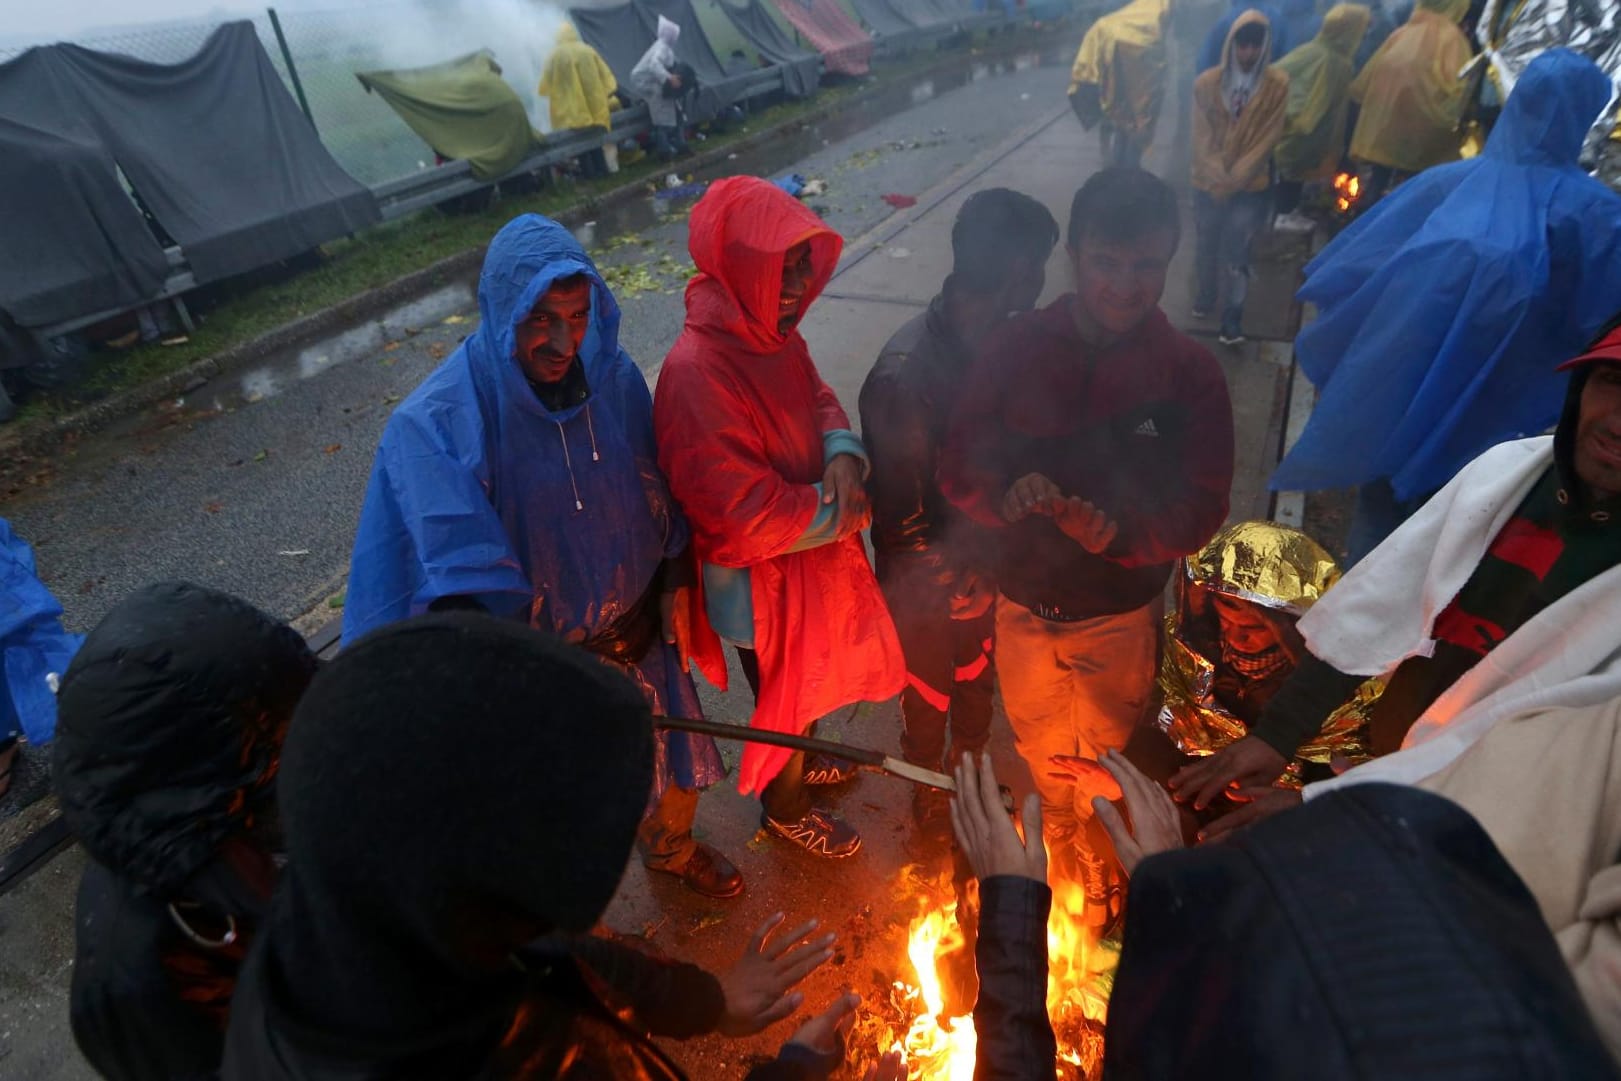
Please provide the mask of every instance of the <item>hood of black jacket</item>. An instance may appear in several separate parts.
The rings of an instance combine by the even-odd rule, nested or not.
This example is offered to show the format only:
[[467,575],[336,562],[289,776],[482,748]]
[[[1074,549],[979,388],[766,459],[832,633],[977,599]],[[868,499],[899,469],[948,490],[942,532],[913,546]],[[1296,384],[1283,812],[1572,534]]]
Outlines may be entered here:
[[239,598],[187,583],[160,583],[143,588],[118,604],[92,632],[64,676],[58,700],[59,717],[52,772],[63,816],[94,859],[159,895],[168,896],[211,860],[226,838],[244,829],[269,796],[286,723],[317,665],[299,634]]

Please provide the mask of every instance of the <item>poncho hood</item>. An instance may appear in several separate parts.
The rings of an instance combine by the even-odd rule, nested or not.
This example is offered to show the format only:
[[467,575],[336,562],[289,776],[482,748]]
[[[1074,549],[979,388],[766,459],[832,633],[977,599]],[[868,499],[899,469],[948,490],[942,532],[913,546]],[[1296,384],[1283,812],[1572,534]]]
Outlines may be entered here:
[[1337,4],[1325,16],[1317,38],[1324,48],[1348,60],[1353,57],[1360,46],[1371,22],[1372,14],[1369,8],[1361,4]]
[[785,253],[800,242],[810,243],[813,273],[801,311],[807,310],[825,288],[838,265],[843,239],[810,210],[772,184],[755,177],[731,177],[714,183],[695,207],[690,218],[689,249],[700,275],[688,286],[689,326],[724,333],[755,353],[775,353],[800,335],[796,327],[785,334],[777,326]]
[[465,343],[472,374],[483,392],[500,396],[519,408],[554,420],[574,415],[579,405],[555,413],[545,408],[530,387],[517,358],[516,328],[557,280],[584,275],[592,284],[591,317],[588,332],[579,349],[579,360],[588,381],[594,388],[619,356],[618,333],[621,317],[617,303],[585,250],[565,227],[539,215],[526,213],[505,225],[489,244],[479,282],[480,327]]
[[580,43],[581,39],[579,33],[572,23],[565,22],[556,32],[555,40],[558,45],[571,45]]
[[1577,163],[1585,137],[1598,115],[1611,100],[1613,90],[1610,80],[1593,61],[1566,48],[1555,48],[1541,54],[1528,66],[1505,103],[1502,113],[1490,135],[1484,153],[1516,162],[1573,166]]
[[[618,884],[652,783],[653,737],[648,706],[628,680],[584,651],[509,621],[460,613],[426,616],[389,626],[343,651],[314,681],[293,719],[279,786],[290,861],[246,977],[274,1014],[293,1020],[285,1032],[306,1033],[311,1052],[341,1046],[409,1069],[362,1076],[452,1077],[477,1072],[465,1059],[437,1071],[433,1057],[481,1037],[492,1050],[521,994],[521,978],[509,954],[547,932],[585,932],[599,919]],[[252,1027],[263,1018],[232,1018]]]
[[316,662],[298,633],[233,596],[182,582],[147,586],[117,605],[88,636],[62,681],[53,773],[62,813],[94,859],[161,896],[167,896],[211,860],[224,839],[241,830],[269,796],[288,719],[316,669]]

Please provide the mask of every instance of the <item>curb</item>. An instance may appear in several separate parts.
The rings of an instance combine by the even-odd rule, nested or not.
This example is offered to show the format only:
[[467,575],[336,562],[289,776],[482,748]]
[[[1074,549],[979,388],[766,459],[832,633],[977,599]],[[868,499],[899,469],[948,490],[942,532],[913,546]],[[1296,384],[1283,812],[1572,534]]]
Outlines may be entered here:
[[[476,279],[487,246],[479,245],[275,328],[238,345],[137,386],[130,387],[60,417],[0,427],[0,459],[48,456],[71,435],[91,434],[166,399],[193,392],[214,379],[257,363],[272,353],[295,348],[377,316],[459,280]],[[683,171],[704,169],[727,160],[729,156],[762,146],[806,125],[816,123],[884,89],[888,84],[880,81],[849,96],[824,103],[799,116],[779,122],[723,146],[699,152],[679,164]],[[650,179],[644,177],[590,197],[557,213],[554,220],[568,226],[581,224],[602,209],[625,203],[643,194]],[[935,62],[912,73],[918,79],[962,62],[972,51],[953,51]],[[1022,32],[1014,35],[1011,46],[998,42],[980,55],[997,55],[1039,45]]]

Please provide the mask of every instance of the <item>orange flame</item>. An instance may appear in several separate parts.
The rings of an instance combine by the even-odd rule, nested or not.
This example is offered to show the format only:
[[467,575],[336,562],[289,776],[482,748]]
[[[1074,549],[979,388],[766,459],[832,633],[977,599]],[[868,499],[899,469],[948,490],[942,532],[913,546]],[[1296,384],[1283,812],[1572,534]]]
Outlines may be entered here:
[[1359,199],[1361,192],[1361,183],[1360,178],[1357,174],[1349,173],[1339,173],[1335,178],[1333,183],[1336,209],[1342,214],[1349,212]]
[[[910,925],[906,950],[917,983],[896,980],[894,990],[904,1009],[916,1012],[907,1031],[890,1049],[901,1051],[907,1064],[909,1081],[973,1081],[977,1039],[971,1015],[945,1017],[947,1006],[940,967],[943,960],[967,946],[957,919],[957,902],[934,903],[925,898],[923,911]],[[1106,978],[1115,956],[1112,952],[1096,950],[1092,931],[1083,923],[1084,893],[1077,884],[1058,884],[1047,930],[1049,965],[1047,1005],[1058,1038],[1060,1063],[1068,1067],[1064,1077],[1096,1076],[1101,1064],[1101,1027],[1107,1008]]]

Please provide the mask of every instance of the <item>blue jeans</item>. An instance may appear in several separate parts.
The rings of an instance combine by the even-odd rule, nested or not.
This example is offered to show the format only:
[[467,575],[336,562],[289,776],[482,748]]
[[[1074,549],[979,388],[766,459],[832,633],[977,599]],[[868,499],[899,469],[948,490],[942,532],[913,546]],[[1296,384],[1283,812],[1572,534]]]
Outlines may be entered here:
[[1347,550],[1346,569],[1348,570],[1378,546],[1429,500],[1429,494],[1406,500],[1398,499],[1388,480],[1381,479],[1364,484],[1357,489],[1356,500],[1346,542]]
[[1196,231],[1196,290],[1195,308],[1204,311],[1213,310],[1221,298],[1222,275],[1225,274],[1224,324],[1230,315],[1235,326],[1246,298],[1250,270],[1250,248],[1254,237],[1266,220],[1271,204],[1271,191],[1237,193],[1220,203],[1204,192],[1196,190],[1194,196]]

